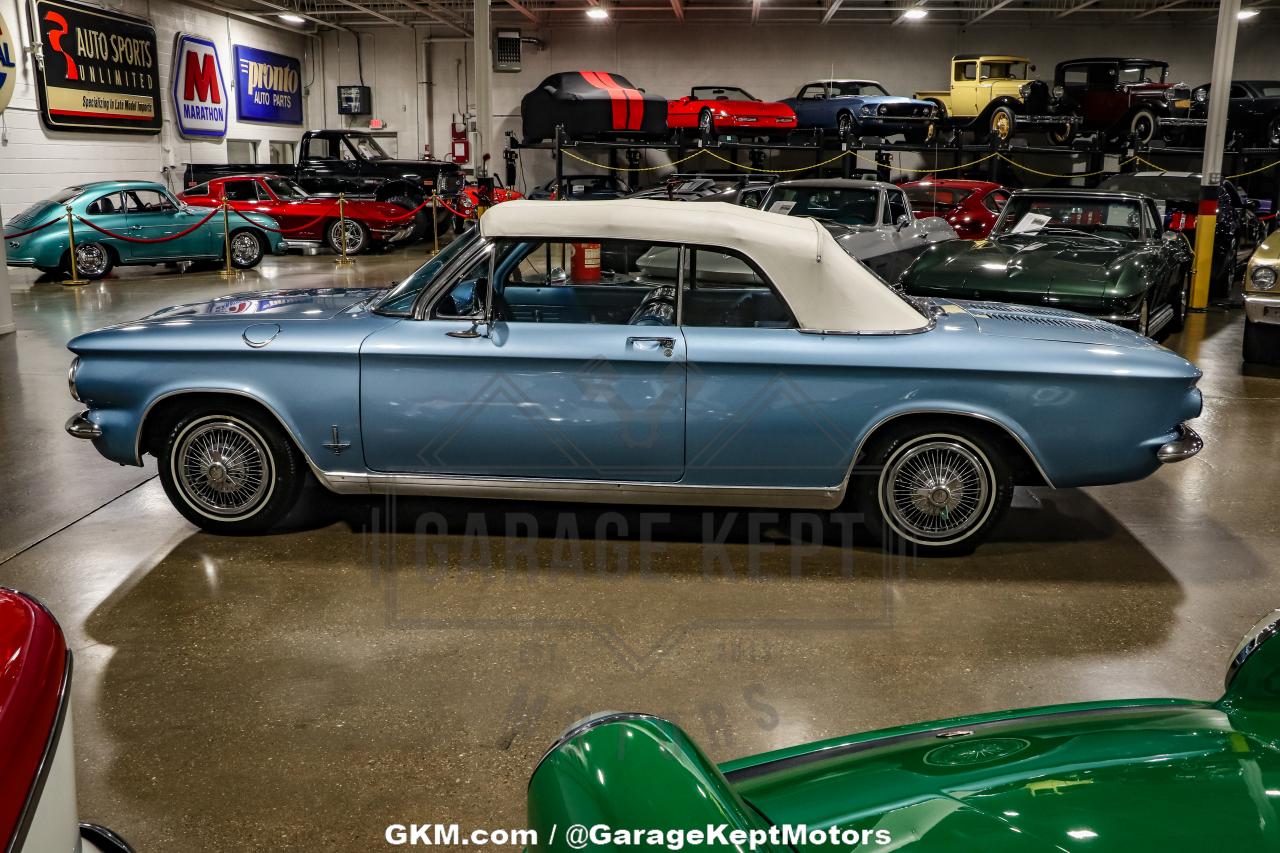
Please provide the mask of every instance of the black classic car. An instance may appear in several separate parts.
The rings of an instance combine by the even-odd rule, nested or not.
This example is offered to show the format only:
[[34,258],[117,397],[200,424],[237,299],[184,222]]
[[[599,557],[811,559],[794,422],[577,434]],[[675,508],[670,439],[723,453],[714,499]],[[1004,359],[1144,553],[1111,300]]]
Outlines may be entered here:
[[690,174],[675,173],[665,178],[663,182],[635,193],[630,197],[680,201],[718,201],[758,208],[766,192],[778,178],[775,174],[769,176],[715,173]]
[[565,198],[575,200],[600,200],[622,198],[631,194],[633,190],[625,181],[613,175],[574,174],[561,176],[559,188],[555,179],[550,180],[529,192],[527,198],[535,200],[540,200]]
[[[433,160],[401,160],[390,157],[372,134],[347,130],[311,130],[303,135],[296,164],[188,164],[185,173],[185,188],[191,188],[220,177],[256,174],[280,175],[292,179],[313,195],[336,196],[341,193],[354,197],[372,198],[413,210],[435,192],[448,204],[458,207],[465,181],[461,168],[456,164]],[[425,236],[431,229],[429,212],[424,210],[416,216],[413,238]],[[446,224],[452,215],[442,208],[438,214],[440,226]]]
[[[1280,80],[1242,80],[1232,82],[1229,95],[1228,118],[1228,136],[1236,138],[1243,146],[1280,147]],[[1210,85],[1206,84],[1195,88],[1193,95],[1193,114],[1202,117],[1207,116]]]
[[532,143],[554,138],[556,126],[562,126],[569,139],[601,139],[606,138],[655,139],[667,136],[667,100],[659,96],[647,94],[619,74],[600,71],[567,71],[550,75],[522,98],[521,109],[523,142]]
[[[1254,249],[1265,237],[1265,228],[1255,212],[1256,202],[1244,198],[1231,181],[1224,181],[1219,185],[1211,295],[1217,298],[1227,298],[1236,273],[1248,260]],[[1195,233],[1198,216],[1201,177],[1200,173],[1169,171],[1144,171],[1115,175],[1100,182],[1099,189],[1142,194],[1154,199],[1167,231],[1183,234],[1192,248],[1195,244]]]
[[1112,57],[1076,58],[1058,64],[1055,68],[1050,109],[1055,115],[1074,115],[1078,122],[1049,130],[1050,141],[1059,144],[1069,144],[1076,131],[1105,133],[1109,139],[1116,140],[1132,136],[1141,144],[1158,137],[1168,139],[1179,138],[1204,123],[1191,115],[1192,91],[1186,84],[1168,82],[1168,63],[1162,60]]

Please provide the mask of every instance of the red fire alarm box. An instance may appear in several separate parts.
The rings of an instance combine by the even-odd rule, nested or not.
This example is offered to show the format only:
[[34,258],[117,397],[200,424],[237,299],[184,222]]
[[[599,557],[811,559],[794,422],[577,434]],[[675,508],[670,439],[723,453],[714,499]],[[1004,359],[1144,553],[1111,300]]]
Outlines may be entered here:
[[455,122],[451,126],[451,159],[456,164],[463,164],[469,161],[470,157],[468,136],[465,122]]

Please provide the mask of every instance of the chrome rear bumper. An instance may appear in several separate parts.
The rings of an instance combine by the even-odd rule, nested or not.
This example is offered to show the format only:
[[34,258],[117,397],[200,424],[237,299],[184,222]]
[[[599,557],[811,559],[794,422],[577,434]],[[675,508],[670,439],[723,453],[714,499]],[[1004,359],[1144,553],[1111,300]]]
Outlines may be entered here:
[[64,428],[69,435],[82,439],[95,439],[101,437],[102,433],[101,428],[87,417],[87,410],[71,417],[66,423]]
[[1179,437],[1161,446],[1157,451],[1156,455],[1159,462],[1166,464],[1186,460],[1198,454],[1203,449],[1203,441],[1199,435],[1189,427],[1184,424],[1178,427]]

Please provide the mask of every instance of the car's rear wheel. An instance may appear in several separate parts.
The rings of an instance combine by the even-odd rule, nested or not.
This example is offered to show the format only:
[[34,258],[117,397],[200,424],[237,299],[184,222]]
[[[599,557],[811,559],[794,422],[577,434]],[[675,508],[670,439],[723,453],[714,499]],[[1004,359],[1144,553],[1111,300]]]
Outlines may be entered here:
[[252,269],[260,263],[265,252],[265,247],[263,239],[257,232],[246,230],[232,232],[230,240],[230,253],[232,266],[238,269]]
[[1248,363],[1280,365],[1280,325],[1257,323],[1246,320],[1243,341],[1243,360]]
[[1129,135],[1135,138],[1138,143],[1143,144],[1149,143],[1155,136],[1158,123],[1156,115],[1150,109],[1139,109],[1131,116],[1127,126],[1127,131]]
[[177,510],[192,523],[211,533],[238,534],[262,532],[282,520],[296,503],[306,476],[302,458],[280,426],[253,406],[228,402],[200,407],[185,413],[171,425],[158,451],[160,479],[167,495]]
[[1003,458],[1001,448],[984,429],[965,427],[949,421],[923,422],[888,429],[873,439],[864,461],[875,473],[859,477],[858,507],[873,538],[887,546],[913,548],[925,556],[964,553],[976,546],[1002,517],[1009,506],[1014,486],[1012,470]]
[[358,220],[344,218],[332,221],[326,229],[326,241],[331,249],[338,254],[342,254],[344,242],[346,247],[346,255],[357,255],[366,250],[370,242],[370,232],[366,225]]

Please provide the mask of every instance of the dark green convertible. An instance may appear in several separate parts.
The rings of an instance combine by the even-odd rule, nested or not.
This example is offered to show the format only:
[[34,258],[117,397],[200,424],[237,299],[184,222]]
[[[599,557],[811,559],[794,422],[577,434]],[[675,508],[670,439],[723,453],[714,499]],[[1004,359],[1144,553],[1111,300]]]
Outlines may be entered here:
[[930,246],[904,274],[900,282],[908,293],[921,296],[1016,302],[1080,312],[1121,324],[1148,336],[1179,330],[1184,322],[1191,281],[1191,250],[1183,236],[1165,230],[1154,202],[1146,196],[1128,193],[1073,189],[1022,190],[1012,194],[988,239],[975,241],[947,241]]

